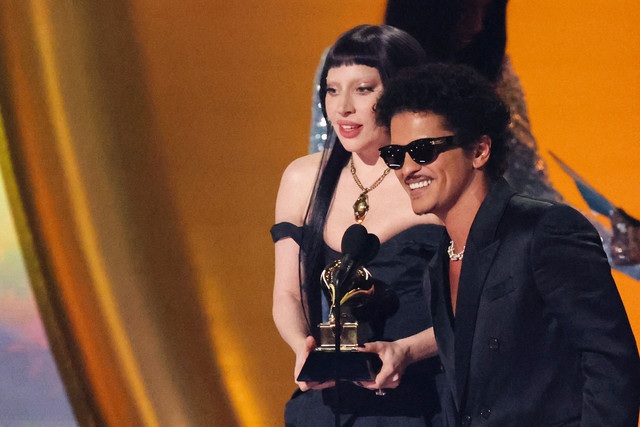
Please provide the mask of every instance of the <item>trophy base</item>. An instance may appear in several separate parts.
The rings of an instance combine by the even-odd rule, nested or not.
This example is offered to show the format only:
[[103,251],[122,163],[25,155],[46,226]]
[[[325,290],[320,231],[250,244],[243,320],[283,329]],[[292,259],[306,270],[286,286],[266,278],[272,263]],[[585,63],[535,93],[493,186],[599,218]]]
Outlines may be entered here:
[[360,352],[356,351],[342,352],[315,351],[310,353],[297,379],[298,381],[317,382],[323,382],[335,380],[336,378],[347,381],[373,381],[382,366],[382,362],[376,353]]

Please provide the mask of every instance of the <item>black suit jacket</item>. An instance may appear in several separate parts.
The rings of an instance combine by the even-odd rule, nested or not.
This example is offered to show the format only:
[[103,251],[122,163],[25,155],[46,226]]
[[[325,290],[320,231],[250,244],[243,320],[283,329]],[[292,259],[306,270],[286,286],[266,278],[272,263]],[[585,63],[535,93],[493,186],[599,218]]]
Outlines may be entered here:
[[466,246],[461,272],[455,319],[452,313],[448,278],[447,235],[430,265],[425,282],[425,291],[430,293],[434,327],[445,379],[441,384],[441,399],[450,425],[533,426],[579,425],[586,426],[637,426],[640,397],[640,364],[636,343],[597,232],[581,214],[568,206],[535,200],[517,195],[503,179],[493,184],[472,225]]

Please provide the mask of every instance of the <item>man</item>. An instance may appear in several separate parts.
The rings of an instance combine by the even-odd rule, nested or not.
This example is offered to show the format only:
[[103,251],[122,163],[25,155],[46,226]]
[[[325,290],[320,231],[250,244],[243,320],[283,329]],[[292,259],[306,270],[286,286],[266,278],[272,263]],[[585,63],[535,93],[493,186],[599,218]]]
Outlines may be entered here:
[[531,426],[637,426],[640,397],[640,364],[636,343],[597,232],[583,216],[569,206],[536,200],[516,194],[501,177],[506,167],[506,141],[510,115],[490,84],[466,67],[431,64],[398,77],[387,84],[376,109],[379,122],[390,128],[392,145],[380,149],[382,158],[395,172],[409,196],[416,214],[435,213],[445,225],[446,235],[427,272],[425,287],[430,296],[434,328],[444,374],[440,396],[448,425]]

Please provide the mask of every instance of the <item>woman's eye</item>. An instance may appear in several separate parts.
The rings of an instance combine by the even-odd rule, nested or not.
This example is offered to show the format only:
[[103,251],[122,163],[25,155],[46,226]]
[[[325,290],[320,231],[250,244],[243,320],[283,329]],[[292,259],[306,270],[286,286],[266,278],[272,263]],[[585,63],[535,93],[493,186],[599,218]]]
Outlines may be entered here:
[[357,88],[357,92],[362,93],[370,93],[374,91],[374,87],[364,86],[363,87],[359,87]]
[[335,94],[337,92],[335,88],[329,87],[326,89],[326,93],[329,94]]

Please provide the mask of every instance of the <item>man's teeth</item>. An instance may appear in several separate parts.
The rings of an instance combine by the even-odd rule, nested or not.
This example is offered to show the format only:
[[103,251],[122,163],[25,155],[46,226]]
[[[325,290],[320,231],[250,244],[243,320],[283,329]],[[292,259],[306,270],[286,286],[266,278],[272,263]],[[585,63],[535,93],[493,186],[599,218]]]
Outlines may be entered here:
[[427,180],[423,181],[415,182],[409,184],[409,188],[413,190],[429,186],[431,184],[432,180]]

